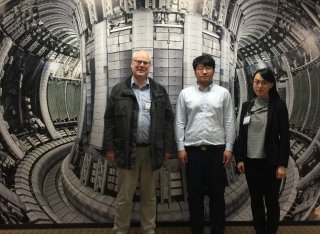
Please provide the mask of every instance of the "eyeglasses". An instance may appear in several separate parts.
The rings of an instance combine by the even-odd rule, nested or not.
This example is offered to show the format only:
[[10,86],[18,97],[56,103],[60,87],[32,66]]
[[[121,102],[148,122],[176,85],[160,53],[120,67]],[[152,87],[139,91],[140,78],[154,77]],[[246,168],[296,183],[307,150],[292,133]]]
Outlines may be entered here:
[[148,65],[152,64],[151,63],[151,62],[139,60],[132,60],[135,62],[139,65],[143,65],[142,64],[147,66]]
[[213,70],[213,68],[209,66],[197,66],[196,70],[201,71],[205,71],[203,70],[209,71]]
[[261,86],[266,86],[264,85],[270,84],[270,82],[265,80],[253,80],[254,84],[259,86],[261,83]]

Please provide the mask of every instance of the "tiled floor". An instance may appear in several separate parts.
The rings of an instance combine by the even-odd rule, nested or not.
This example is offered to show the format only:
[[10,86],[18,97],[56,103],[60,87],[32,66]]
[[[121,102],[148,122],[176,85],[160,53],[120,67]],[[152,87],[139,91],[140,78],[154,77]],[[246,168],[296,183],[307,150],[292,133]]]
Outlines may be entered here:
[[[0,234],[112,234],[112,228],[65,228],[59,229],[61,228],[47,229],[1,229],[0,225]],[[303,226],[300,225],[296,226],[281,226],[277,234],[320,234],[320,225],[309,225]],[[156,231],[157,234],[187,234],[191,233],[188,227],[158,227]],[[255,232],[251,226],[227,226],[224,234],[254,234]],[[130,229],[129,234],[140,234],[139,228],[135,227]],[[209,228],[206,228],[204,234],[209,234]]]

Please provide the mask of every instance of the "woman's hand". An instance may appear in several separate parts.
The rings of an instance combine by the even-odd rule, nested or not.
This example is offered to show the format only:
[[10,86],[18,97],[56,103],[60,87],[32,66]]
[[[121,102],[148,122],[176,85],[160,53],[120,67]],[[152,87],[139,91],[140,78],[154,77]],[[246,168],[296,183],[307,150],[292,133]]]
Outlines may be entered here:
[[237,167],[240,173],[243,173],[245,171],[245,167],[243,162],[239,162],[237,165]]
[[277,169],[276,174],[276,178],[279,179],[283,179],[285,177],[286,173],[286,168],[282,166],[279,166]]

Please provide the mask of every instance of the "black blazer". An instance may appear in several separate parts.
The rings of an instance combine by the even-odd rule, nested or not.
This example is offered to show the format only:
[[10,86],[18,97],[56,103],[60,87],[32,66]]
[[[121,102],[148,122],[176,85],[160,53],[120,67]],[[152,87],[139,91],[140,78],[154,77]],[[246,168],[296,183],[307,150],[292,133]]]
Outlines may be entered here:
[[[265,142],[264,147],[268,164],[278,166],[282,166],[287,167],[289,158],[290,148],[289,128],[288,113],[287,108],[285,102],[280,99],[270,99],[268,105],[267,123],[266,132],[260,134],[265,134]],[[235,150],[234,149],[236,162],[244,161],[247,155],[248,124],[243,126],[243,122],[245,115],[253,108],[255,98],[243,103],[240,118],[239,129],[239,133],[237,139]]]

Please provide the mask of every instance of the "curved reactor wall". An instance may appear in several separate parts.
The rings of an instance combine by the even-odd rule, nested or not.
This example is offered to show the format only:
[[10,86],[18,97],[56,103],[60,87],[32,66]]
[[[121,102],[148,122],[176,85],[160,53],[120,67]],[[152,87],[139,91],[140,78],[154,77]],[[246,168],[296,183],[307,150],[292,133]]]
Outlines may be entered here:
[[[195,84],[192,62],[193,58],[204,53],[210,53],[216,61],[216,71],[213,83],[229,88],[238,114],[242,102],[251,97],[251,75],[257,68],[270,67],[275,71],[278,91],[287,104],[290,118],[291,152],[286,179],[282,183],[280,201],[282,220],[320,220],[316,212],[319,208],[320,185],[319,180],[320,117],[319,44],[320,8],[319,1],[247,1],[227,0],[129,1],[59,0],[54,2],[45,0],[35,1],[21,0],[2,4],[0,20],[0,53],[1,105],[0,112],[1,174],[1,216],[4,223],[73,223],[112,222],[114,214],[114,201],[116,194],[116,168],[106,162],[101,152],[104,125],[103,118],[108,94],[115,84],[131,75],[130,62],[133,51],[140,49],[148,50],[152,56],[151,77],[164,86],[167,90],[174,109],[178,93],[185,87]],[[161,170],[157,191],[157,221],[188,221],[188,211],[185,175],[176,158],[170,159]],[[234,163],[228,170],[228,185],[226,189],[226,216],[229,221],[250,221],[251,216],[248,190],[244,176],[237,174]],[[137,189],[133,211],[133,220],[138,221],[139,188]]]

